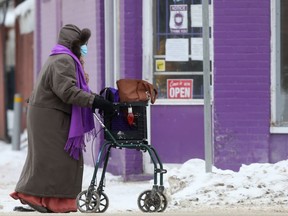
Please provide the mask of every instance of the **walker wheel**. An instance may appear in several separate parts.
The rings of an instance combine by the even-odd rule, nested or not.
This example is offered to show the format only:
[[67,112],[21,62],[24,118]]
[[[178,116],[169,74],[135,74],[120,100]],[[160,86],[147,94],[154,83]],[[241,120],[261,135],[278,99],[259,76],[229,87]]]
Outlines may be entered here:
[[157,212],[162,206],[162,201],[161,197],[158,192],[150,190],[146,190],[139,195],[138,200],[138,207],[139,207],[141,211],[146,212]]
[[102,213],[106,211],[109,205],[109,200],[106,194],[102,192],[100,194],[98,191],[98,194],[100,198],[100,200],[99,207],[98,207],[96,212]]
[[167,207],[167,203],[168,204],[166,196],[161,192],[158,192],[161,198],[161,205],[158,211],[159,212],[164,212]]
[[88,195],[88,190],[83,190],[85,191],[80,192],[76,198],[77,203],[77,207],[80,212],[85,213],[93,213],[97,212],[98,209],[100,204],[100,200],[99,196],[96,191],[91,191]]

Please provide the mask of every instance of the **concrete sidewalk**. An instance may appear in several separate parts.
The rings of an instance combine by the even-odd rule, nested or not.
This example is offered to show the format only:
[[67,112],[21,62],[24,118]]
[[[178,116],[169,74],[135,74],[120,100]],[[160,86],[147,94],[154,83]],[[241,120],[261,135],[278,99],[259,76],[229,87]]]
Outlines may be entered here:
[[[174,212],[150,213],[144,213],[140,211],[138,212],[132,212],[110,213],[83,213],[79,212],[73,213],[66,214],[68,213],[45,213],[45,216],[53,215],[56,216],[65,216],[69,215],[74,216],[91,216],[95,214],[109,216],[137,216],[141,215],[158,216],[209,216],[262,216],[287,216],[287,212],[263,211],[246,210],[234,209],[233,210],[229,209],[214,209],[212,212],[212,209],[206,210],[203,209],[202,211],[188,212],[182,212],[180,211]],[[0,212],[0,216],[11,216],[9,215],[18,216],[28,216],[43,215],[43,213],[35,212]]]

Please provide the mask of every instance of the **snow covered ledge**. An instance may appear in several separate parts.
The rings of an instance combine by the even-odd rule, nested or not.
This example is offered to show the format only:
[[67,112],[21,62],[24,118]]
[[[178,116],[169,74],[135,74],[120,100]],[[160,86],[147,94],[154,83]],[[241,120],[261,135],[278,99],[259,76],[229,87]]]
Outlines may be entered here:
[[22,3],[18,5],[15,9],[15,15],[16,17],[20,17],[19,23],[20,25],[20,33],[22,34],[26,34],[31,32],[34,31],[35,25],[35,0],[27,0]]

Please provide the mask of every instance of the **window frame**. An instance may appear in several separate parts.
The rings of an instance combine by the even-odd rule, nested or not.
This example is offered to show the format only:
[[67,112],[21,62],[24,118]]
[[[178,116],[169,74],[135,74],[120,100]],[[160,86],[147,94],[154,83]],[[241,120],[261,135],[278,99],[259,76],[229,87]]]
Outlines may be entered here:
[[277,100],[278,92],[280,92],[281,84],[280,76],[281,54],[281,44],[280,40],[281,30],[281,21],[280,23],[281,17],[281,5],[279,0],[271,0],[270,5],[271,3],[271,64],[270,62],[271,70],[271,116],[270,129],[270,133],[277,134],[288,134],[288,127],[281,126],[277,126],[275,122],[277,121],[277,112],[279,112],[279,105],[277,110]]
[[[143,68],[142,78],[152,83],[154,78],[154,66],[153,62],[155,57],[153,49],[153,44],[154,26],[153,26],[155,10],[153,0],[144,0],[143,3],[143,63],[142,70]],[[162,99],[158,98],[156,101],[155,105],[204,105],[204,99]],[[211,56],[211,90],[213,89],[213,72],[214,66],[213,37],[213,0],[211,3],[211,22],[210,27],[211,25],[211,45],[210,47],[212,55]],[[213,101],[213,91],[211,91],[211,97],[211,101]],[[202,70],[202,76],[204,76],[204,72]],[[200,73],[195,73],[196,75]]]

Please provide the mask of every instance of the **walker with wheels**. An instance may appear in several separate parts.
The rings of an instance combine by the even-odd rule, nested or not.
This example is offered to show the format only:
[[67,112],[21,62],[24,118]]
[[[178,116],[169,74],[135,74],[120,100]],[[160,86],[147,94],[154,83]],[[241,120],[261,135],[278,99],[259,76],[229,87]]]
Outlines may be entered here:
[[[103,213],[108,209],[109,203],[108,197],[104,192],[104,182],[106,170],[108,164],[111,148],[121,149],[125,148],[139,150],[143,152],[148,152],[151,158],[151,160],[154,166],[154,183],[151,189],[147,189],[139,195],[137,202],[139,209],[144,212],[163,212],[167,206],[167,199],[164,193],[163,176],[167,171],[163,167],[162,163],[155,149],[147,142],[147,128],[146,109],[148,105],[146,102],[123,102],[121,103],[114,103],[117,112],[112,115],[94,113],[94,116],[104,131],[104,143],[100,149],[95,166],[93,176],[90,185],[87,190],[80,192],[76,198],[78,211],[85,213]],[[98,186],[96,179],[98,169],[100,165],[103,165],[101,177]],[[159,178],[159,186],[158,183],[158,176]]]

